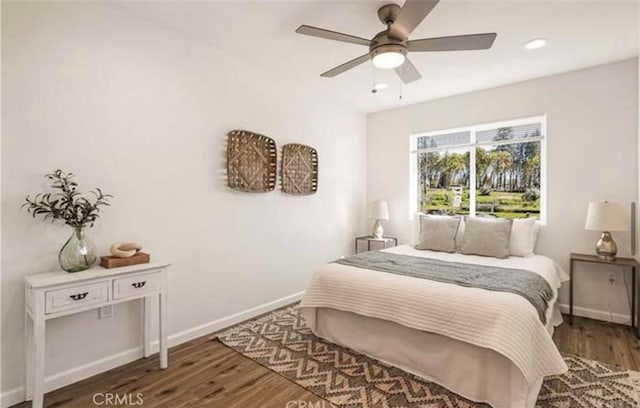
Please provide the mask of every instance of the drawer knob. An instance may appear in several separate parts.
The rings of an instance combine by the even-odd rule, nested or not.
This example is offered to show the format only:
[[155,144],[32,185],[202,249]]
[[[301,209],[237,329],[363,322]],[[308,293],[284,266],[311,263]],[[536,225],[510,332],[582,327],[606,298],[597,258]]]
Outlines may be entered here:
[[71,298],[75,301],[81,300],[85,299],[88,294],[88,292],[86,292],[82,293],[73,295],[70,295],[70,299]]
[[138,282],[132,283],[132,286],[135,288],[142,288],[144,285],[145,287],[146,281],[140,281],[142,282]]

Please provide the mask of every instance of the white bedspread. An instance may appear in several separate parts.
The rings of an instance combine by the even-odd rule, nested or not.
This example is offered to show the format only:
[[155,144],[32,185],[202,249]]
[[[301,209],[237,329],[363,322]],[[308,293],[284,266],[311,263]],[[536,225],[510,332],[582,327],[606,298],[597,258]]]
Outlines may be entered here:
[[[564,373],[567,368],[549,333],[540,320],[534,307],[526,300],[517,294],[473,288],[332,263],[323,266],[314,274],[302,299],[300,308],[331,308],[394,322],[412,328],[438,334],[496,351],[512,361],[521,371],[528,382],[533,383],[545,376]],[[553,305],[557,297],[557,289],[569,276],[551,259],[538,255],[526,258],[514,257],[502,259],[416,250],[408,245],[385,250],[394,253],[452,261],[526,270],[539,274],[548,281],[554,292]],[[311,317],[307,322],[313,330],[316,323]],[[546,314],[549,322],[552,311],[551,306]]]

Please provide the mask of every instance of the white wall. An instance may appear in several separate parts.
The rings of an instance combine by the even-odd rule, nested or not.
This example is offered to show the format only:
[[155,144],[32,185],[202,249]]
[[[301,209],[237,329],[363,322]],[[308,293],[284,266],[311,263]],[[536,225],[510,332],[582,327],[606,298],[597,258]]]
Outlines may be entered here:
[[[33,220],[20,207],[26,195],[45,190],[44,173],[59,168],[75,172],[83,188],[101,187],[116,198],[89,234],[103,255],[115,241],[138,241],[155,257],[172,261],[169,300],[169,333],[176,333],[303,290],[314,267],[352,251],[353,236],[363,230],[366,187],[366,118],[320,89],[309,89],[288,82],[280,73],[265,72],[237,59],[134,16],[116,6],[90,2],[3,2],[2,23],[2,118],[2,392],[15,390],[23,384],[23,275],[57,270],[57,253],[71,231],[66,227]],[[319,192],[309,197],[286,196],[278,191],[265,194],[237,193],[228,188],[224,177],[226,132],[239,127],[272,136],[278,145],[295,141],[316,147],[319,153]],[[137,346],[140,342],[138,305],[116,307],[114,319],[98,320],[96,310],[48,324],[47,371],[48,376]]]
[[[405,243],[411,240],[411,226],[409,210],[409,134],[544,114],[547,114],[547,140],[548,202],[547,225],[542,229],[537,251],[554,259],[568,271],[569,252],[593,253],[599,233],[583,229],[588,202],[606,200],[628,203],[636,199],[638,191],[637,147],[638,105],[638,77],[637,58],[615,63],[428,102],[407,107],[370,114],[368,118],[368,200],[384,199],[389,201],[390,219],[385,230],[390,234],[396,234]],[[607,287],[609,269],[580,266],[576,280],[576,306],[608,312],[609,294],[612,312],[628,316],[629,310],[624,292],[623,274],[618,275],[618,286]],[[613,233],[619,245],[619,256],[630,255],[629,234]],[[561,294],[561,303],[568,303],[566,284]],[[608,318],[608,313],[595,313],[597,317]]]

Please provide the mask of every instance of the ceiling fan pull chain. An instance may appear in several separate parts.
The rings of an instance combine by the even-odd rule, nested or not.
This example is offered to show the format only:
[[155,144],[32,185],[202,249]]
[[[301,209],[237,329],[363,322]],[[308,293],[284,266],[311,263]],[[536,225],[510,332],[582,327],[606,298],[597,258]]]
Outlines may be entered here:
[[376,67],[372,64],[371,64],[373,72],[373,86],[375,89],[376,79]]
[[377,93],[377,92],[376,83],[377,85],[376,78],[376,68],[372,63],[371,65],[372,67],[373,79],[371,91],[373,94]]

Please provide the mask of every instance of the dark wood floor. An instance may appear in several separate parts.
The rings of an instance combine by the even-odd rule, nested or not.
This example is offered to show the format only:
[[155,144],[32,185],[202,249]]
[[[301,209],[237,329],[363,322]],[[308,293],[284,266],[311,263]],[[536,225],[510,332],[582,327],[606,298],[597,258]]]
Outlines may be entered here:
[[562,353],[567,353],[614,365],[631,370],[640,371],[640,342],[632,331],[630,327],[617,324],[603,322],[595,320],[576,317],[574,321],[574,326],[569,326],[567,318],[562,325],[557,328],[554,334],[554,341]]
[[[96,393],[130,394],[136,403],[136,393],[142,393],[143,408],[156,407],[178,408],[183,407],[260,408],[301,408],[303,403],[291,403],[287,406],[287,401],[305,401],[307,406],[322,407],[316,404],[321,399],[275,373],[240,355],[218,342],[211,336],[206,336],[170,349],[170,367],[163,371],[159,370],[157,355],[131,363],[47,394],[45,398],[45,407],[94,407],[93,398]],[[640,368],[640,342],[636,339],[629,327],[576,317],[573,327],[566,323],[557,328],[554,339],[562,353],[568,353],[634,370]],[[99,394],[96,401],[105,407],[103,395]],[[21,408],[31,406],[25,403],[14,406]],[[325,403],[323,408],[330,408],[329,403]],[[132,404],[116,406],[136,406]]]

